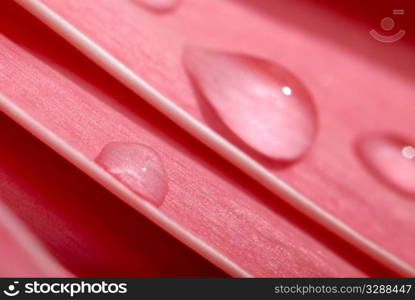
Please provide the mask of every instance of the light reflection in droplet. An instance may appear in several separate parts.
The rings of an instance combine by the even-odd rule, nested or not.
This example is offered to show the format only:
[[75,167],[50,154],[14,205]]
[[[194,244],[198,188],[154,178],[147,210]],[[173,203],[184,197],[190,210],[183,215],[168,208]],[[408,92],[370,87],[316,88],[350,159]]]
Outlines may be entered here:
[[415,157],[415,148],[411,146],[407,146],[403,148],[402,149],[402,153],[403,157],[407,158],[408,159],[414,159]]
[[286,86],[285,85],[282,89],[282,93],[287,96],[290,96],[292,93],[292,91],[290,87]]

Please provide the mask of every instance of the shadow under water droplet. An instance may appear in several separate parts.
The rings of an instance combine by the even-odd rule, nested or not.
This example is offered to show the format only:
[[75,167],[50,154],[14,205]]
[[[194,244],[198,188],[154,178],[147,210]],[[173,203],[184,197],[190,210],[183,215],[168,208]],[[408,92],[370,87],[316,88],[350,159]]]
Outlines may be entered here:
[[139,6],[144,8],[155,13],[167,13],[172,11],[176,9],[179,4],[180,0],[129,0],[131,1],[135,4],[139,5]]

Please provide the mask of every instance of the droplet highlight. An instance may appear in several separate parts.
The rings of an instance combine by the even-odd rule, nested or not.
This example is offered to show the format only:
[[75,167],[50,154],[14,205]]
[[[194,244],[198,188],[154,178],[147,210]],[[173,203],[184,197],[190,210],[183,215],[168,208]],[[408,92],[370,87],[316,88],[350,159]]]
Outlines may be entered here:
[[312,143],[315,137],[317,129],[317,114],[311,96],[300,80],[285,68],[273,62],[242,54],[222,52],[197,48],[189,48],[185,51],[183,61],[197,93],[201,95],[218,117],[221,122],[246,145],[258,153],[274,160],[289,161],[297,159],[305,153]]
[[402,154],[405,158],[410,159],[414,159],[415,157],[415,148],[411,146],[405,146],[402,150]]
[[389,186],[404,194],[415,196],[415,148],[407,141],[401,137],[393,135],[374,134],[360,139],[357,144],[357,149],[359,156],[364,164],[373,175]]
[[168,191],[167,176],[161,159],[157,153],[149,147],[144,145],[133,143],[128,143],[114,142],[106,145],[102,150],[95,160],[100,166],[134,192],[144,199],[158,206],[161,205]]
[[175,8],[178,4],[180,0],[131,0],[135,3],[147,9],[157,12],[164,12],[169,11]]

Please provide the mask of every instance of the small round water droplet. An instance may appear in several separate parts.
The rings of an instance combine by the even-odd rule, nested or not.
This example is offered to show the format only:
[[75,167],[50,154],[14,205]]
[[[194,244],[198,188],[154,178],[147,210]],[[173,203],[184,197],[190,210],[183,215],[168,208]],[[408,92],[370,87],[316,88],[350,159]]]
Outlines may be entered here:
[[287,161],[296,159],[303,155],[310,146],[315,137],[317,125],[316,111],[309,93],[300,81],[292,74],[280,65],[263,59],[241,54],[220,52],[196,48],[188,48],[184,54],[184,63],[196,89],[227,128],[249,147],[259,153],[274,160]]
[[405,146],[402,150],[402,154],[405,158],[410,159],[414,159],[415,157],[415,148],[411,146]]
[[375,176],[390,186],[405,194],[415,195],[415,159],[415,149],[403,138],[392,135],[387,135],[376,134],[362,138],[357,145],[358,154],[364,163]]
[[178,5],[179,0],[133,0],[133,2],[134,2],[145,8],[155,11],[161,12],[168,11],[174,8]]
[[102,150],[95,160],[99,165],[133,191],[140,196],[156,205],[160,205],[164,199],[168,191],[167,177],[161,160],[158,154],[151,148],[140,144],[130,143],[122,143],[114,142],[106,145]]

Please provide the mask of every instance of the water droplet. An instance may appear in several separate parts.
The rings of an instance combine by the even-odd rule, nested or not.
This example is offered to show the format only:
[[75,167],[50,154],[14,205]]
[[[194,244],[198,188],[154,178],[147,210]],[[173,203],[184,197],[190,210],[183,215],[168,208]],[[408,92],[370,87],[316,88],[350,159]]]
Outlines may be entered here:
[[178,5],[179,0],[133,0],[133,1],[141,6],[154,11],[162,12],[167,11],[172,9]]
[[288,161],[296,159],[306,152],[314,139],[317,127],[316,111],[310,95],[304,86],[296,77],[283,67],[275,63],[263,59],[241,54],[227,53],[195,48],[187,48],[184,55],[184,64],[196,89],[227,128],[250,148],[267,157],[275,160]]
[[411,144],[403,138],[392,135],[387,135],[375,134],[370,136],[362,138],[358,143],[357,146],[358,153],[362,160],[371,172],[378,178],[390,186],[405,194],[415,195],[415,148],[407,145]]
[[415,148],[411,146],[405,146],[402,150],[402,154],[405,158],[410,159],[414,159],[415,157]]
[[168,191],[167,177],[161,160],[158,154],[152,149],[142,144],[114,142],[106,145],[97,157],[95,161],[107,171],[140,196],[156,205],[160,205]]

